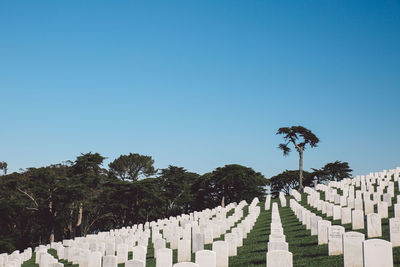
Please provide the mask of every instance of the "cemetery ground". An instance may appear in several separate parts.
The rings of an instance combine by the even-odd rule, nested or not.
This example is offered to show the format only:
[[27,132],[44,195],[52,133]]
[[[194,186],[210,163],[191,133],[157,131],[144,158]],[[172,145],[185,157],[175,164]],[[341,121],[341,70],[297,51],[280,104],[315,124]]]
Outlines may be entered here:
[[[284,232],[286,236],[286,241],[289,245],[289,251],[293,253],[293,266],[328,266],[330,267],[343,266],[343,255],[335,256],[328,256],[328,245],[318,245],[318,236],[311,236],[311,230],[306,230],[306,226],[299,221],[290,207],[281,207],[278,199],[272,199],[271,204],[277,202],[279,207],[279,211]],[[261,212],[253,229],[243,241],[243,246],[237,248],[237,256],[229,257],[229,267],[236,267],[266,266],[267,243],[270,232],[271,214],[271,210],[265,211],[263,201],[258,204],[261,208]],[[307,194],[303,193],[302,198],[301,205],[325,219],[331,221],[333,225],[340,225],[340,220],[333,221],[331,217],[327,217],[307,204]],[[148,267],[155,267],[154,251],[151,240],[149,242],[146,265]],[[382,239],[389,240],[389,230],[388,219],[382,219]],[[393,249],[394,266],[400,266],[400,246]],[[25,263],[21,267],[39,267],[35,262],[35,258],[34,257]],[[80,267],[76,264],[72,264],[63,260],[59,260],[66,267]],[[394,217],[394,204],[389,209],[389,218]],[[177,250],[173,250],[173,262],[177,264]],[[351,224],[343,225],[347,231],[351,231]],[[56,250],[49,250],[49,253],[56,257]],[[244,209],[244,217],[248,214],[247,205]],[[205,249],[211,250],[211,244],[206,244]],[[366,234],[366,229],[361,230],[354,230]],[[224,240],[223,234],[219,239],[213,241]],[[286,197],[288,203],[292,197]],[[194,253],[192,253],[192,262],[194,262]],[[124,264],[119,264],[118,267],[124,267]],[[133,258],[130,251],[129,259]],[[396,195],[399,194],[396,187]]]

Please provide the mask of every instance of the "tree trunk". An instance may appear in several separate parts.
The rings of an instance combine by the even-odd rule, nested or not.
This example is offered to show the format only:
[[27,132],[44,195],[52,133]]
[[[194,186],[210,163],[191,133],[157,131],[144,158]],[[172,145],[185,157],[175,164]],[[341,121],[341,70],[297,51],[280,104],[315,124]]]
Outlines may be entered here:
[[50,243],[54,242],[54,216],[52,206],[52,201],[50,201],[49,204],[49,211],[52,216],[51,221],[51,229],[50,238],[49,236]]
[[303,151],[299,151],[299,192],[302,193],[303,193]]

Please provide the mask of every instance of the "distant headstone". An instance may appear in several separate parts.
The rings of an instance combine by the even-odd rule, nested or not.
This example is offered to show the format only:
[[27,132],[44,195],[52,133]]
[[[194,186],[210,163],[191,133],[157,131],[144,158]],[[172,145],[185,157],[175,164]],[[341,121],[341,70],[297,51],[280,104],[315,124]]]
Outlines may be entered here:
[[369,238],[378,237],[382,236],[381,215],[374,213],[372,213],[367,215],[367,237]]
[[352,213],[352,229],[355,230],[364,229],[364,212],[361,210],[353,210]]

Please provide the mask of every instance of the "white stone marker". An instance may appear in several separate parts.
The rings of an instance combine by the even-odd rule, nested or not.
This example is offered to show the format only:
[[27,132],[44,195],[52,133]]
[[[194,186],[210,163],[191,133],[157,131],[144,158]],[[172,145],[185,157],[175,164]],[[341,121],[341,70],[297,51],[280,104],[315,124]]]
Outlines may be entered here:
[[363,267],[363,248],[362,244],[365,239],[365,235],[361,233],[355,232],[347,232],[343,234],[343,251],[344,267]]
[[341,219],[341,206],[335,205],[333,207],[333,220],[337,220]]
[[216,254],[214,251],[208,250],[200,250],[202,251],[197,251],[195,255],[195,263],[199,265],[199,267],[216,267]]
[[119,244],[117,247],[117,252],[118,264],[123,263],[125,263],[128,259],[128,245],[126,244]]
[[400,218],[393,218],[389,219],[389,224],[390,238],[390,242],[391,242],[393,247],[399,247],[400,245]]
[[139,260],[129,260],[125,263],[125,267],[145,267],[146,265],[147,264],[143,261]]
[[216,266],[219,267],[228,267],[229,265],[229,259],[228,252],[229,254],[228,246],[227,242],[223,241],[214,241],[212,245],[212,249],[216,254]]
[[341,209],[341,224],[348,224],[352,222],[351,213],[351,208],[347,207],[345,207]]
[[106,248],[106,256],[111,255],[113,255],[114,257],[115,253],[115,244],[113,243],[106,243],[105,250]]
[[268,242],[268,251],[277,250],[284,250],[288,251],[289,249],[288,243],[286,242]]
[[293,256],[291,252],[282,250],[274,250],[272,251],[268,251],[267,254],[266,258],[267,264],[268,267],[292,267],[293,265]]
[[109,255],[107,256],[103,256],[103,267],[117,267],[117,256]]
[[364,211],[366,215],[373,213],[374,213],[374,205],[373,201],[369,200],[365,200],[364,204],[365,208],[364,206]]
[[88,267],[89,258],[91,253],[89,249],[80,249],[79,256],[79,267]]
[[233,233],[227,233],[224,238],[228,245],[229,256],[236,256],[237,254],[237,238],[235,234]]
[[379,239],[370,239],[363,242],[363,249],[364,267],[393,267],[393,255],[391,242],[385,240]]
[[345,232],[345,228],[343,226],[333,225],[335,226],[330,226],[328,229],[328,248],[329,256],[334,255],[340,255],[343,253],[342,240],[342,236]]
[[178,240],[178,262],[190,262],[191,260],[191,240],[188,239]]
[[367,237],[370,238],[383,236],[382,235],[381,218],[379,214],[373,213],[367,215]]
[[[395,218],[400,218],[400,204],[394,204],[394,212]],[[400,197],[400,195],[397,196]]]
[[189,262],[182,262],[180,263],[174,264],[173,267],[199,267],[199,265],[195,263]]
[[198,251],[203,250],[204,250],[204,234],[202,233],[196,233],[193,235],[192,248],[192,252],[195,253]]
[[89,255],[88,267],[101,267],[102,257],[102,253],[97,251],[93,252]]
[[132,248],[132,259],[140,260],[145,261],[146,261],[146,257],[147,251],[146,247],[142,246],[139,245]]
[[353,210],[352,213],[352,228],[353,230],[364,229],[364,212],[361,210]]
[[332,226],[331,225],[331,222],[326,220],[322,220],[318,221],[318,245],[327,244],[328,244],[328,227]]
[[361,198],[356,198],[355,201],[355,210],[363,210],[363,202]]
[[162,238],[159,238],[155,240],[154,245],[154,257],[157,258],[157,251],[162,248],[165,248],[166,246],[166,240]]
[[388,218],[388,203],[386,202],[378,202],[378,214],[380,214],[382,219],[387,218]]
[[317,216],[312,216],[311,219],[310,223],[311,225],[311,235],[318,235],[318,221],[323,219],[321,218],[323,217]]
[[156,267],[172,267],[173,261],[173,253],[172,249],[167,248],[163,248],[158,250],[158,256],[156,259]]

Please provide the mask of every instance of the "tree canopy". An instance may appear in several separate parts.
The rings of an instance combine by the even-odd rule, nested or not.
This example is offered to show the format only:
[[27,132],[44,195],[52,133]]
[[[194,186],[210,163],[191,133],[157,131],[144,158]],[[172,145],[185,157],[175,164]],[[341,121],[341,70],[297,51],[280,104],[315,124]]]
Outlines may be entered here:
[[276,134],[283,135],[284,143],[279,144],[279,148],[283,151],[284,156],[288,155],[291,151],[289,144],[293,145],[299,154],[299,191],[302,192],[303,190],[303,154],[308,144],[311,147],[316,147],[319,142],[319,138],[310,130],[302,126],[293,126],[291,127],[285,127],[279,128]]

